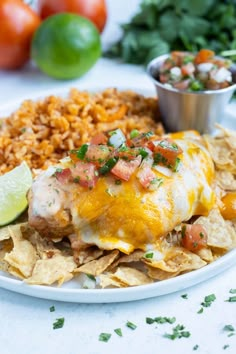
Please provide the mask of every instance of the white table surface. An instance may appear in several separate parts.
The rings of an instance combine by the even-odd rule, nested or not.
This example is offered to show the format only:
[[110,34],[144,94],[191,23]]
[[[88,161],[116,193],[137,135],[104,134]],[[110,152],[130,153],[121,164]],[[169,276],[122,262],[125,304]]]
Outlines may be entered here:
[[[230,296],[229,290],[236,287],[236,265],[217,276],[184,291],[149,299],[132,302],[108,304],[78,304],[37,299],[0,289],[0,354],[36,354],[40,353],[61,354],[93,354],[130,353],[145,354],[152,353],[171,354],[188,354],[194,352],[204,354],[236,353],[236,335],[228,338],[227,333],[222,330],[224,326],[230,324],[236,328],[236,304],[224,301]],[[0,72],[0,109],[6,104],[20,98],[26,98],[38,93],[51,92],[63,88],[77,87],[82,88],[101,85],[111,87],[126,87],[149,90],[153,90],[152,84],[141,67],[132,66],[105,59],[101,59],[90,72],[80,79],[66,82],[57,81],[47,77],[31,66],[17,72]],[[136,11],[138,0],[121,1],[107,0],[109,11],[109,20],[103,36],[103,43],[105,47],[119,35],[118,24],[126,20]],[[177,324],[183,324],[191,333],[191,337],[172,340],[163,337],[164,332],[170,333],[172,327]],[[146,324],[146,317],[156,317],[158,316],[177,317],[174,325],[166,324],[152,325]],[[216,295],[216,301],[201,314],[197,313],[205,296],[213,293]],[[98,337],[101,332],[113,333],[109,343],[99,342]],[[53,322],[60,317],[65,317],[65,323],[62,329],[53,330]],[[127,319],[137,325],[137,329],[133,331],[126,327]],[[123,338],[119,337],[112,331],[116,328],[121,328],[123,332]],[[180,295],[188,293],[188,299],[183,299]],[[55,308],[55,313],[48,310],[53,304]],[[198,343],[198,348],[195,352],[193,348]],[[226,345],[230,345],[226,349],[222,349]]]

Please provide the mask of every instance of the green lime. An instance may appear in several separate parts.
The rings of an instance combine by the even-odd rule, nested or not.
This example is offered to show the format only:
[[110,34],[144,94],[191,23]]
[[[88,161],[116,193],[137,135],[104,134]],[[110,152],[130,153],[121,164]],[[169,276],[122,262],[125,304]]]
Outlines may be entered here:
[[75,14],[65,13],[61,13],[49,17],[43,22],[36,31],[33,38],[31,48],[31,56],[41,70],[48,75],[58,79],[70,79],[82,76],[84,74],[92,67],[101,55],[101,42],[99,32],[93,23],[89,20]]
[[0,226],[8,224],[19,216],[26,208],[28,204],[26,196],[27,192],[32,184],[32,175],[30,169],[24,161],[23,163],[9,172],[1,176],[0,177]]

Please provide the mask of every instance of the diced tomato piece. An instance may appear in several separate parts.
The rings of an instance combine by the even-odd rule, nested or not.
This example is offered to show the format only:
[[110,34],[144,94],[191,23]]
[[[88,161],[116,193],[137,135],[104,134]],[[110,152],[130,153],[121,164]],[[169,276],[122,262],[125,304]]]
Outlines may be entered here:
[[191,62],[190,62],[186,64],[181,66],[181,71],[184,76],[191,76],[195,71],[195,67],[193,63]]
[[85,161],[94,163],[97,166],[101,166],[106,160],[109,156],[111,152],[111,149],[106,145],[96,145],[92,144],[88,146],[88,149],[85,156]]
[[167,83],[170,79],[170,74],[168,73],[162,73],[161,75],[160,73],[159,79],[161,83]]
[[211,50],[205,49],[201,49],[197,54],[194,61],[196,65],[197,64],[203,63],[205,62],[209,62],[214,58],[215,54],[215,52]]
[[185,79],[187,80],[184,80],[174,83],[173,86],[175,88],[178,90],[184,90],[188,89],[188,88],[190,84],[190,79]]
[[92,146],[93,145],[98,145],[102,144],[103,145],[107,144],[108,138],[104,133],[99,133],[97,134],[92,138],[90,142]]
[[140,168],[137,174],[137,177],[140,183],[144,188],[148,188],[151,184],[156,178],[156,175],[148,164],[144,163]]
[[72,176],[71,170],[68,168],[64,168],[66,169],[57,169],[55,173],[55,176],[58,181],[63,184],[65,184],[69,182],[71,180]]
[[95,186],[98,179],[98,177],[96,173],[96,169],[95,165],[91,163],[77,162],[74,169],[71,170],[73,179],[74,182],[79,184],[84,187],[92,188]]
[[158,164],[163,164],[167,166],[169,165],[173,166],[176,162],[176,158],[183,152],[181,148],[171,139],[169,138],[164,138],[166,139],[161,139],[150,141],[148,145],[148,148],[154,152],[154,162]]
[[135,159],[130,161],[126,161],[122,159],[119,159],[115,166],[112,168],[111,173],[117,177],[123,180],[128,181],[130,178],[132,174],[133,174],[140,164],[142,159],[140,155],[135,158]]
[[182,246],[190,251],[198,251],[203,248],[207,247],[207,233],[204,227],[200,224],[192,224],[194,225],[188,224],[183,224],[182,227],[182,235],[181,240]]

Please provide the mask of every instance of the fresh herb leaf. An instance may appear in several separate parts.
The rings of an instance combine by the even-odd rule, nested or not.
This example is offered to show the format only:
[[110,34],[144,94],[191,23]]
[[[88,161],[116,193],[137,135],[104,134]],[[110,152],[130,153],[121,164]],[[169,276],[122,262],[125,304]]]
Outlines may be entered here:
[[109,333],[100,333],[99,337],[99,341],[106,342],[108,342],[111,337],[111,334]]
[[88,149],[88,144],[83,144],[77,151],[76,156],[81,160],[83,160],[85,157],[86,153]]
[[231,332],[235,331],[234,327],[231,325],[225,325],[223,329],[225,331]]
[[152,259],[154,254],[153,252],[148,252],[144,254],[144,257],[148,259]]
[[63,327],[64,325],[65,319],[63,318],[60,318],[56,319],[56,320],[53,324],[53,329],[59,329]]
[[203,313],[203,307],[201,307],[197,313],[199,314]]
[[189,335],[191,335],[189,331],[186,331],[184,326],[179,324],[172,329],[172,333],[170,334],[166,333],[165,335],[164,333],[164,337],[168,338],[169,339],[174,340],[178,338],[184,338],[182,337],[187,338],[191,336]]
[[223,348],[224,350],[230,347],[229,346],[228,344],[224,345]]
[[174,317],[164,317],[160,316],[158,317],[153,318],[147,317],[146,319],[146,323],[151,324],[155,322],[155,323],[162,324],[166,323],[173,324],[176,320],[176,318]]
[[226,300],[224,301],[229,302],[236,302],[236,296],[231,296],[233,297],[230,297]]
[[199,347],[199,345],[197,343],[193,348],[194,351],[198,349]]
[[50,312],[54,312],[55,310],[55,306],[52,306],[49,308]]
[[184,299],[188,299],[188,294],[184,294],[180,296],[183,298]]
[[204,307],[210,307],[213,301],[214,302],[216,300],[216,296],[214,294],[210,294],[210,295],[205,296],[204,300],[205,301],[200,304]]
[[134,330],[137,328],[137,327],[138,326],[133,323],[129,321],[127,321],[126,326],[131,329]]
[[116,328],[118,329],[114,329],[114,331],[118,336],[122,337],[123,336],[121,328]]
[[96,281],[96,279],[93,275],[89,274],[86,274],[88,278],[94,281]]
[[236,289],[230,289],[229,293],[234,294],[236,294]]

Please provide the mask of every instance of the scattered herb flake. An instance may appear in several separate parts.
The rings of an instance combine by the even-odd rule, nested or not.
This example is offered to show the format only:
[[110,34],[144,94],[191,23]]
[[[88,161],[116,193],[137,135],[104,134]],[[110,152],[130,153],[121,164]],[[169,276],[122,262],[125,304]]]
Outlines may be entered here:
[[228,344],[224,345],[223,348],[224,350],[230,347],[229,346]]
[[234,327],[231,325],[225,325],[223,329],[224,331],[228,331],[231,332],[235,331]]
[[99,337],[99,341],[106,342],[108,342],[111,337],[111,334],[109,333],[100,333]]
[[230,297],[226,300],[224,301],[229,302],[236,302],[236,296],[231,296],[233,297]]
[[93,275],[89,274],[86,274],[88,278],[94,281],[96,281],[96,279]]
[[65,319],[63,318],[60,318],[56,319],[56,320],[53,324],[53,329],[59,329],[63,327],[64,325]]
[[166,323],[173,324],[176,320],[176,318],[174,317],[164,317],[161,316],[153,318],[147,317],[146,319],[146,323],[151,324],[155,323],[162,324]]
[[197,343],[193,348],[193,350],[197,350],[199,347],[199,345]]
[[173,328],[171,334],[166,333],[165,335],[164,333],[164,337],[169,339],[174,340],[178,338],[187,338],[191,336],[190,332],[185,330],[185,326],[179,324]]
[[183,298],[184,299],[188,299],[188,294],[184,294],[180,296]]
[[138,326],[133,323],[129,321],[127,321],[126,326],[131,329],[134,330],[137,328],[137,327]]
[[199,314],[203,313],[203,307],[201,307],[197,313]]
[[236,294],[236,289],[230,289],[229,293],[234,294]]
[[121,328],[117,328],[115,330],[114,328],[114,332],[119,336],[122,337],[123,336]]
[[154,318],[146,317],[146,323],[148,324],[152,324],[156,321],[155,320]]
[[154,254],[153,252],[148,252],[146,253],[145,253],[144,257],[150,259],[152,259]]
[[204,307],[210,307],[212,303],[213,302],[217,299],[216,298],[215,294],[211,294],[206,296],[205,295],[204,302],[203,302],[200,304]]
[[55,306],[52,306],[49,308],[50,312],[54,312],[55,310]]

